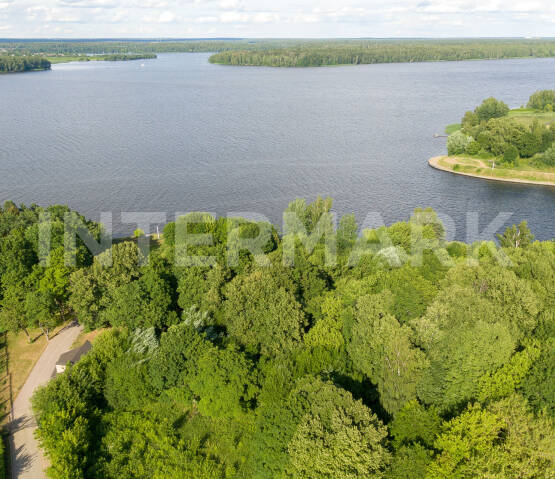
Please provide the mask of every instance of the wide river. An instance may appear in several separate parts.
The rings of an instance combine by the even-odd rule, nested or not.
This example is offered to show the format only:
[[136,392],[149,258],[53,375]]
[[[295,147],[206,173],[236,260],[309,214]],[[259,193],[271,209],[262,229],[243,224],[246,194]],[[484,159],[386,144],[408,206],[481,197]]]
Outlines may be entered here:
[[445,139],[432,137],[487,97],[496,96],[514,107],[522,106],[535,90],[555,87],[555,59],[545,59],[395,64],[298,69],[245,68],[210,65],[207,54],[164,54],[156,60],[112,63],[96,62],[55,65],[51,71],[0,76],[0,199],[29,204],[67,204],[93,219],[99,219],[101,212],[113,212],[115,234],[132,232],[136,225],[120,223],[121,212],[165,212],[169,222],[177,212],[200,210],[217,213],[242,212],[258,213],[281,225],[281,212],[296,196],[312,200],[318,195],[332,195],[336,213],[354,212],[361,222],[371,212],[379,213],[387,224],[408,219],[415,206],[430,206],[453,219],[457,239],[477,238],[466,226],[468,214],[479,213],[480,232],[501,212],[513,213],[505,225],[526,219],[539,240],[555,238],[555,188],[506,184],[454,175],[429,168],[428,158],[446,152]]

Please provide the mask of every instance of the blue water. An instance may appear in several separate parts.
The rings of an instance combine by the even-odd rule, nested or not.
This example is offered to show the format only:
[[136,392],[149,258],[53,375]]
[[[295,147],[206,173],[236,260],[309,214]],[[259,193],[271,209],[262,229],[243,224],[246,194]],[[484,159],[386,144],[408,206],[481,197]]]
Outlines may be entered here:
[[457,239],[467,240],[466,224],[467,212],[479,212],[482,229],[500,212],[513,213],[506,225],[526,219],[539,239],[555,238],[555,188],[504,184],[454,175],[431,169],[426,160],[445,151],[445,138],[433,139],[434,133],[442,133],[446,124],[458,122],[463,113],[491,95],[502,99],[512,107],[522,106],[533,91],[555,86],[555,59],[545,59],[395,64],[299,69],[244,68],[210,65],[207,54],[164,54],[156,60],[117,63],[97,62],[55,65],[51,71],[0,76],[0,200],[42,204],[65,203],[96,220],[102,212],[113,211],[115,234],[127,234],[137,226],[119,223],[120,211],[166,212],[168,222],[176,212],[201,210],[223,214],[230,212],[255,212],[280,225],[281,212],[294,197],[314,198],[317,194],[333,196],[336,213],[354,212],[361,222],[369,212],[378,212],[386,223],[408,219],[415,206],[431,206],[454,219]]

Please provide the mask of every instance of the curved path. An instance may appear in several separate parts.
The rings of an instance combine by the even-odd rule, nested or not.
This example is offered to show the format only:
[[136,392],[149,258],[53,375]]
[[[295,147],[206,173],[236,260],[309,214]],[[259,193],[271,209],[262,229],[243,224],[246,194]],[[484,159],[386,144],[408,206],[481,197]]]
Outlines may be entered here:
[[[457,161],[453,157],[443,156],[439,156],[430,158],[428,162],[430,166],[436,169],[460,175],[496,181],[514,183],[529,184],[547,186],[555,186],[555,181],[538,181],[515,178],[509,178],[485,175],[481,175],[473,173],[457,171],[441,164],[440,161],[444,161],[450,165],[456,165]],[[476,166],[487,169],[490,168],[481,160],[475,159],[478,164]],[[538,172],[530,171],[530,173],[536,173]]]
[[72,323],[63,329],[52,339],[34,367],[23,387],[19,393],[13,405],[10,427],[10,450],[12,479],[42,479],[46,477],[44,471],[45,462],[34,434],[36,423],[31,411],[30,399],[36,388],[48,382],[55,368],[56,362],[60,355],[68,351],[83,329],[77,323]]

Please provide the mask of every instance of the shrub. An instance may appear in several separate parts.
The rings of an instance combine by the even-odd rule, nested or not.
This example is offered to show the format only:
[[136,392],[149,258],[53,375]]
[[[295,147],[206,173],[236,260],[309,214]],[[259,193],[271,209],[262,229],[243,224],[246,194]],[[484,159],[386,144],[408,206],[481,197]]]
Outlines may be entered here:
[[467,147],[474,139],[460,131],[458,131],[449,136],[447,143],[448,154],[451,155],[461,154],[465,152]]
[[542,90],[536,92],[532,94],[527,105],[528,108],[538,109],[539,110],[552,111],[555,104],[555,90]]
[[482,104],[475,109],[474,112],[477,116],[480,121],[486,121],[493,118],[498,118],[503,117],[507,115],[509,111],[509,107],[503,102],[492,97],[490,97],[482,102]]
[[472,156],[478,155],[482,148],[482,146],[476,140],[472,140],[467,146],[466,149],[466,153]]
[[512,145],[510,145],[505,151],[503,155],[503,162],[505,163],[509,163],[516,164],[519,154],[519,153],[516,147]]
[[549,149],[547,149],[541,156],[540,154],[539,160],[544,164],[550,166],[555,166],[555,146],[552,145]]
[[519,153],[521,157],[528,158],[533,156],[540,151],[541,151],[542,145],[541,137],[539,138],[531,132],[526,131],[520,137],[517,143]]

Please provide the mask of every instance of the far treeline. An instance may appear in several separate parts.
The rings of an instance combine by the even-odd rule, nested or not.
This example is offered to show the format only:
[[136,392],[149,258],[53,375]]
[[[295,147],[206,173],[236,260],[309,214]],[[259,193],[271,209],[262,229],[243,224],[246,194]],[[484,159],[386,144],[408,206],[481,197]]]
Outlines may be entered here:
[[38,56],[11,56],[5,55],[0,57],[0,73],[22,72],[27,71],[44,70],[51,69],[51,62],[45,58]]
[[233,65],[252,65],[282,67],[294,67],[401,62],[446,61],[480,59],[503,59],[510,58],[555,57],[555,39],[315,39],[227,39],[185,40],[122,40],[72,41],[65,40],[33,41],[0,41],[0,50],[15,55],[31,55],[38,54],[48,56],[68,55],[73,56],[94,55],[201,52],[216,53],[209,60],[214,63]]
[[305,67],[356,64],[374,64],[378,63],[442,61],[544,57],[555,57],[555,40],[439,40],[389,41],[361,40],[355,41],[308,43],[288,48],[251,51],[226,51],[213,55],[209,61],[213,63],[231,65],[283,67]]

